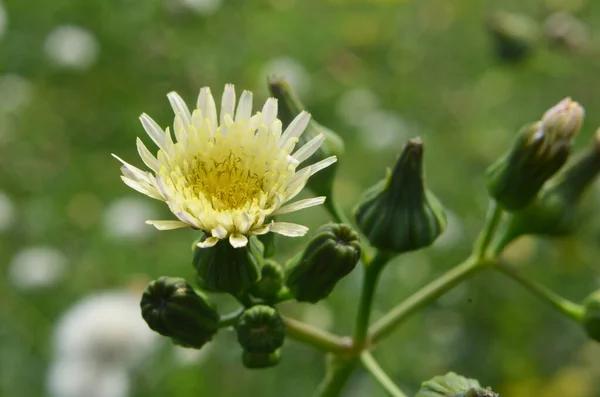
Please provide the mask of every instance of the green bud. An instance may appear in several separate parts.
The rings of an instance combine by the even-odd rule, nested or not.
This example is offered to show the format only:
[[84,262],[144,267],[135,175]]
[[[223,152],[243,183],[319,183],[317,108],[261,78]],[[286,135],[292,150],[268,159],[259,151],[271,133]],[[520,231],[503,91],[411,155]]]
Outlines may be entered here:
[[[323,143],[317,151],[310,157],[306,161],[307,164],[312,164],[334,155],[339,156],[343,154],[344,150],[344,143],[340,136],[334,132],[318,123],[312,117],[304,133],[299,137],[299,141],[296,146],[297,148],[301,147],[309,141],[320,134],[324,135],[325,139]],[[305,109],[303,105],[292,91],[291,87],[284,79],[278,78],[272,78],[268,81],[270,93],[278,100],[279,118],[282,122],[284,128],[288,126],[297,115]],[[331,199],[332,188],[338,163],[336,162],[312,176],[308,181],[306,186],[319,196],[326,196]]]
[[508,211],[518,211],[531,204],[546,181],[552,177],[566,162],[571,152],[572,141],[580,129],[583,121],[584,113],[583,108],[577,103],[567,97],[545,113],[541,121],[527,125],[520,132],[510,151],[486,170],[486,182],[489,193]]
[[430,380],[423,382],[419,391],[415,397],[498,397],[500,396],[488,388],[482,388],[479,382],[474,379],[469,379],[452,372],[450,372],[445,375],[435,377]]
[[503,246],[520,235],[528,234],[550,236],[562,236],[572,233],[578,225],[577,218],[580,199],[585,192],[592,184],[600,171],[600,129],[595,136],[592,147],[584,153],[569,166],[548,182],[534,203],[523,210],[512,214],[507,221],[503,235]]
[[598,342],[600,342],[600,290],[597,290],[588,296],[583,302],[584,310],[583,325],[589,337]]
[[504,12],[495,12],[489,19],[487,25],[495,47],[496,54],[500,60],[510,62],[516,62],[521,61],[531,55],[538,39],[540,29],[537,23],[526,15],[516,14]]
[[400,156],[392,172],[387,175],[386,179],[381,181],[368,190],[363,196],[354,211],[354,216],[359,227],[369,240],[372,245],[380,250],[400,253],[419,249],[431,245],[443,231],[447,223],[443,208],[437,199],[425,186],[423,171],[423,145],[421,140],[417,138],[409,141]]
[[[266,233],[257,237],[264,246],[264,258],[269,258],[275,255],[276,251],[276,233]],[[272,217],[272,220],[275,221],[275,217]]]
[[[263,261],[263,246],[256,236],[251,236],[247,245],[236,249],[226,240],[219,241],[215,246],[207,248],[194,247],[193,264],[196,269],[200,287],[212,292],[224,292],[235,295],[247,290],[260,279],[260,271]],[[204,234],[200,241],[204,240],[208,236]]]
[[271,353],[250,353],[246,351],[243,351],[242,356],[242,361],[245,367],[249,369],[259,369],[271,367],[276,365],[280,362],[281,356],[280,349],[277,350]]
[[242,312],[235,327],[237,334],[238,341],[243,348],[245,352],[256,354],[269,354],[273,353],[283,345],[285,337],[285,326],[283,321],[277,310],[272,307],[264,305],[256,305]]
[[266,259],[261,270],[261,278],[257,283],[253,285],[250,291],[253,296],[269,301],[273,301],[277,296],[284,284],[284,272],[281,266],[273,260]]
[[142,297],[141,304],[142,316],[151,329],[165,336],[172,338],[175,343],[188,347],[200,348],[207,342],[211,340],[212,336],[217,332],[220,318],[216,310],[212,307],[204,296],[200,295],[182,278],[161,277],[157,280],[150,282]]
[[287,265],[288,271],[286,284],[296,300],[314,303],[327,297],[335,287],[336,283],[352,271],[355,267],[361,255],[361,247],[358,234],[345,224],[327,224],[319,228],[315,233],[304,250],[291,260]]

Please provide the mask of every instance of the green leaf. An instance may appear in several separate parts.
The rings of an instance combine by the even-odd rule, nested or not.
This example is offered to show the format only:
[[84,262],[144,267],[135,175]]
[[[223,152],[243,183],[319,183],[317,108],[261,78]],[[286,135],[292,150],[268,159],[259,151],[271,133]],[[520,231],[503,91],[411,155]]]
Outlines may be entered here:
[[499,395],[493,392],[488,388],[482,388],[478,380],[466,378],[453,372],[450,372],[442,376],[437,376],[429,380],[422,383],[421,388],[415,397],[499,397]]

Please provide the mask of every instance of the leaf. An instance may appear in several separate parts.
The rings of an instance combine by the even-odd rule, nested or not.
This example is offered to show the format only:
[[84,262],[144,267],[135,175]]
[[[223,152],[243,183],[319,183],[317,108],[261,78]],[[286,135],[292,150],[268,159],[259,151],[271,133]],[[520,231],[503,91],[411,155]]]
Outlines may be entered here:
[[489,388],[482,388],[478,380],[466,378],[453,372],[450,372],[442,376],[437,376],[429,380],[422,383],[421,388],[415,397],[500,397]]

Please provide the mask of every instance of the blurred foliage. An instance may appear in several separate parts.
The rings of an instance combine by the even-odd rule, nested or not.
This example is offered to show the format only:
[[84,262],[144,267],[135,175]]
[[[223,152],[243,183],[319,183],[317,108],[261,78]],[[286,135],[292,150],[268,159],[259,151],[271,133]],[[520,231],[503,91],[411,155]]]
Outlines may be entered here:
[[[302,100],[318,121],[339,133],[346,140],[346,153],[340,161],[335,193],[347,210],[354,205],[362,190],[381,178],[409,137],[424,137],[427,180],[451,214],[446,238],[432,249],[407,255],[386,268],[376,302],[375,317],[463,257],[481,225],[487,201],[482,171],[506,150],[518,128],[567,95],[587,108],[587,119],[577,147],[585,145],[600,122],[600,98],[597,94],[600,63],[600,1],[516,0],[503,1],[445,0],[226,0],[211,14],[195,13],[176,0],[3,0],[7,23],[0,41],[0,189],[15,205],[15,220],[0,234],[0,396],[44,396],[46,372],[52,356],[52,336],[56,319],[74,302],[92,291],[135,287],[161,275],[182,276],[193,282],[190,244],[198,235],[188,229],[169,232],[149,231],[142,239],[117,238],[109,232],[106,210],[117,198],[138,196],[119,181],[118,163],[109,155],[112,151],[139,166],[134,137],[145,135],[136,117],[145,111],[164,127],[173,121],[165,94],[174,89],[191,103],[201,86],[210,85],[217,96],[226,82],[256,92],[257,102],[267,97],[266,74],[287,74],[269,67],[297,62],[304,70]],[[405,389],[415,393],[422,381],[451,370],[476,378],[502,395],[513,397],[537,396],[596,397],[600,379],[600,346],[586,340],[583,332],[502,276],[489,273],[469,281],[408,322],[375,355],[390,374]],[[180,368],[158,355],[137,372],[131,396],[247,395],[304,397],[313,391],[325,369],[320,353],[287,340],[280,366],[266,371],[245,371],[231,332],[221,332],[203,364]],[[552,241],[524,240],[511,247],[509,256],[525,273],[576,301],[599,286],[600,213],[592,211],[600,189],[587,196],[585,220],[576,238]],[[495,11],[523,13],[540,25],[563,5],[589,32],[587,47],[555,46],[541,36],[526,59],[508,63],[498,58],[485,23]],[[14,256],[24,248],[39,245],[55,247],[68,258],[68,274],[56,285],[36,290],[18,289],[7,276]],[[360,271],[353,272],[321,306],[286,304],[285,312],[342,333],[350,332],[358,293]],[[47,36],[59,25],[77,25],[92,34],[98,45],[97,59],[87,68],[60,68],[48,54]],[[384,396],[383,392],[365,374],[358,374],[348,389],[348,396]],[[280,240],[277,260],[284,260],[307,240]],[[299,214],[313,229],[328,219],[322,208]],[[348,120],[348,98],[359,89],[372,99],[357,103],[353,121]],[[170,219],[169,211],[157,202],[148,203],[161,219]],[[233,303],[216,298],[222,309]]]

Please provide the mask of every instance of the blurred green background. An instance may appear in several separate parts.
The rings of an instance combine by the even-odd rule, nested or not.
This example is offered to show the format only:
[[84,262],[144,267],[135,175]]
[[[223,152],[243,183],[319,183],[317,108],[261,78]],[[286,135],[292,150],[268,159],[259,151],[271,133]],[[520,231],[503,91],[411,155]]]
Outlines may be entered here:
[[[109,155],[113,152],[141,167],[135,148],[135,136],[145,136],[137,117],[144,111],[165,127],[173,122],[165,94],[174,89],[192,104],[201,86],[209,85],[218,97],[225,82],[254,91],[257,104],[267,98],[266,76],[286,76],[316,119],[339,133],[346,142],[346,153],[341,159],[335,195],[349,211],[363,190],[382,177],[409,137],[424,137],[428,183],[450,212],[450,227],[435,247],[403,257],[385,270],[376,302],[374,318],[468,254],[488,204],[482,176],[484,168],[502,154],[521,125],[534,120],[565,96],[571,96],[587,108],[587,119],[576,147],[586,146],[600,120],[600,2],[589,0],[418,0],[52,0],[3,0],[0,16],[0,334],[0,396],[12,397],[239,396],[309,396],[324,374],[323,356],[309,348],[287,340],[280,365],[268,371],[244,370],[233,332],[222,332],[201,354],[172,348],[167,340],[154,339],[139,316],[137,302],[146,282],[163,275],[193,278],[189,247],[196,234],[191,230],[159,232],[142,223],[147,219],[171,219],[166,206],[134,192],[119,181],[119,164]],[[499,274],[482,274],[459,287],[410,320],[374,353],[386,370],[405,389],[414,394],[422,380],[452,370],[475,378],[507,397],[600,397],[600,349],[578,328]],[[520,240],[506,255],[527,274],[577,302],[599,286],[600,213],[592,211],[600,197],[600,187],[588,193],[581,230],[575,238],[554,241]],[[359,293],[360,269],[342,281],[327,301],[316,305],[285,304],[284,312],[343,335],[350,333]],[[528,19],[506,24],[530,39],[531,49],[508,59],[490,32],[490,15],[504,10]],[[366,373],[357,372],[346,390],[345,396],[385,396]],[[287,218],[301,220],[313,228],[329,219],[319,207]],[[301,247],[306,238],[281,240],[278,258],[284,259]],[[215,297],[223,312],[233,307],[231,300]]]

